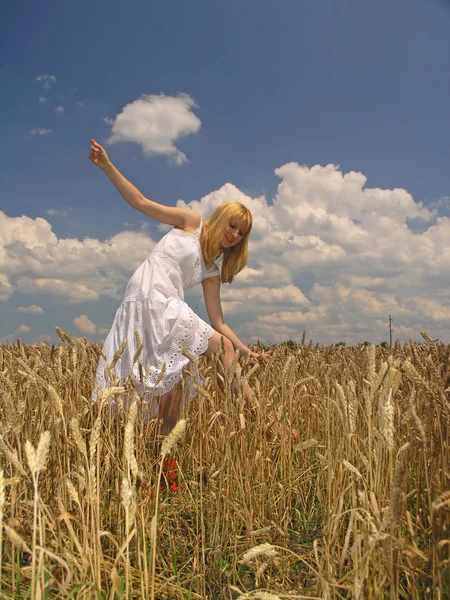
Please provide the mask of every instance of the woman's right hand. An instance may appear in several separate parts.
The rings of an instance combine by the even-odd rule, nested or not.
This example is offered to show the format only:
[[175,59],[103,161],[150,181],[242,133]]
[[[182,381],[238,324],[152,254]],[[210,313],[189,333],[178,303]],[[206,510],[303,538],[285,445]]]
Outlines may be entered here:
[[272,358],[272,357],[270,354],[266,353],[258,353],[251,351],[249,353],[249,357],[257,359],[257,360],[264,359],[268,360]]
[[89,155],[89,159],[98,167],[103,170],[110,164],[109,158],[104,148],[93,139],[91,139],[91,147]]

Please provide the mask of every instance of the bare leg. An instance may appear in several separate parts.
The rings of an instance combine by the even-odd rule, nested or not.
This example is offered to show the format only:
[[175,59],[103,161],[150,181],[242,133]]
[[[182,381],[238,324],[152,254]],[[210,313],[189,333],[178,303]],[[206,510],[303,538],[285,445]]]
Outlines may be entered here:
[[[182,396],[182,389],[180,383],[169,392],[160,397],[158,418],[159,422],[159,434],[166,435],[173,429],[178,420],[180,412]],[[234,356],[234,348],[231,342],[228,338],[223,338],[225,351],[221,358],[221,364],[224,375],[229,372]],[[209,340],[208,349],[203,353],[211,359],[216,355],[220,348],[222,335],[216,331]],[[244,396],[251,401],[254,408],[259,408],[259,404],[254,394],[246,380],[242,380],[243,390]],[[241,373],[241,367],[237,365],[235,378],[240,379]],[[236,381],[233,381],[232,386],[233,390],[236,391]]]
[[[159,421],[158,434],[164,437],[170,433],[178,421],[180,412],[182,396],[182,385],[179,383],[169,392],[160,397],[159,404],[158,423]],[[177,464],[173,456],[169,456],[164,460],[162,475],[160,482],[160,489],[163,490],[168,486],[174,493],[178,492],[177,475]]]
[[[180,412],[182,396],[182,389],[180,383],[169,392],[160,397],[158,418],[159,422],[159,434],[167,435],[173,428],[178,420]],[[224,344],[224,353],[221,357],[221,364],[224,375],[228,373],[234,357],[234,348],[230,340],[215,332],[209,340],[208,347],[204,353],[208,358],[213,359],[219,351],[222,337]],[[236,379],[241,381],[244,395],[251,403],[253,408],[259,409],[259,403],[248,383],[245,379],[241,379],[241,367],[237,364],[235,379],[232,383],[232,388],[236,393],[237,383]]]
[[182,396],[182,389],[181,384],[178,384],[169,392],[161,396],[159,403],[159,411],[158,415],[159,425],[159,434],[167,435],[173,428],[176,424],[178,420],[180,412]]

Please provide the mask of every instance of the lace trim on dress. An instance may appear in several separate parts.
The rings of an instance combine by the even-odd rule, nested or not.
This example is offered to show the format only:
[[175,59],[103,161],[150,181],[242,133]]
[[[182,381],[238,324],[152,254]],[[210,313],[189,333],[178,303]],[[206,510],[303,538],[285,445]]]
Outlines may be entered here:
[[[145,346],[137,362],[132,364],[135,348],[127,345],[121,357],[116,363],[113,374],[122,384],[130,373],[134,379],[138,393],[146,393],[145,400],[165,394],[171,390],[180,381],[183,370],[190,362],[189,358],[183,354],[182,349],[186,349],[197,358],[207,350],[209,338],[214,334],[214,329],[201,319],[187,307],[189,312],[185,317],[179,319],[168,336],[158,346],[151,349],[151,355],[146,350]],[[111,364],[114,354],[114,347],[108,348],[108,339],[103,350],[106,360],[101,356],[97,369],[93,399],[97,400],[96,387],[103,389],[108,386],[114,385],[114,380],[109,378],[107,372],[107,365]],[[133,330],[138,330],[141,340],[145,339],[144,327],[142,315],[146,311],[142,309],[141,302],[136,302],[136,313],[130,322],[134,324]],[[185,379],[185,399],[188,401],[197,395],[189,375]],[[120,333],[122,339],[135,340],[135,331],[127,331],[125,327]],[[165,364],[165,373],[157,386],[155,385],[162,372]],[[201,382],[198,373],[193,373],[197,384]],[[191,371],[196,370],[192,364]]]

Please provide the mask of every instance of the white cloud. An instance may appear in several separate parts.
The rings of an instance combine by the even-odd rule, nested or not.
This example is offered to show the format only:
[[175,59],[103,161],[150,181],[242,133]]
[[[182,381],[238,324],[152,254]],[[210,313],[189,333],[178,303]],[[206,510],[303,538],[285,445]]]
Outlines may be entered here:
[[297,307],[301,306],[306,307],[311,304],[299,288],[293,285],[287,285],[274,288],[261,286],[235,288],[232,286],[223,287],[222,294],[223,301],[227,304],[228,310],[233,310],[234,313],[238,312],[253,313],[256,306],[260,311],[262,307],[268,307],[272,310],[276,307]]
[[[6,300],[12,295],[14,291],[14,287],[11,283],[8,278],[4,273],[0,273],[0,300]],[[2,253],[0,248],[0,260],[2,257]]]
[[12,342],[16,340],[22,334],[30,333],[31,329],[28,325],[24,324],[21,324],[12,332],[0,338],[0,343]]
[[446,213],[450,213],[450,196],[443,196],[439,198],[438,199],[438,200],[432,203],[431,204],[432,208],[438,210],[439,212],[443,211]]
[[82,101],[76,101],[76,103],[75,101],[76,105],[80,107],[84,107],[85,105],[86,104]]
[[17,336],[15,332],[12,332],[0,338],[0,343],[3,344],[7,343],[8,342],[13,343]]
[[[275,171],[281,180],[273,203],[269,204],[264,197],[250,198],[229,183],[198,201],[187,204],[180,200],[179,206],[189,206],[205,217],[224,201],[239,200],[253,212],[255,224],[250,243],[249,267],[239,274],[231,287],[223,286],[224,309],[231,325],[237,322],[240,334],[248,339],[265,338],[280,341],[288,336],[299,339],[304,328],[310,337],[326,343],[342,339],[350,343],[366,339],[378,342],[386,338],[388,315],[393,314],[398,336],[424,328],[440,339],[450,340],[450,322],[446,320],[450,312],[447,285],[450,275],[450,219],[441,215],[446,204],[443,200],[428,207],[417,201],[404,189],[385,190],[365,187],[366,177],[358,172],[343,173],[334,165],[307,167],[289,162]],[[423,233],[416,233],[410,226],[410,222],[421,220]],[[302,304],[300,297],[285,292],[296,288],[306,301]]]
[[45,210],[45,214],[49,216],[63,216],[65,217],[70,215],[72,211],[72,207],[68,207],[60,210],[56,209],[51,209]]
[[26,306],[19,306],[16,310],[16,312],[20,313],[33,314],[43,314],[44,310],[40,306],[33,304],[34,305]]
[[57,114],[64,114],[64,110],[65,110],[63,106],[59,105],[60,106],[55,106],[54,109]]
[[56,343],[55,342],[52,336],[47,334],[41,334],[39,337],[39,342],[45,342],[50,345],[54,343]]
[[37,294],[64,300],[65,302],[72,303],[98,299],[102,296],[109,296],[118,299],[122,296],[127,282],[132,272],[149,254],[154,242],[146,233],[134,231],[123,231],[104,241],[88,238],[82,240],[56,237],[49,222],[42,218],[32,219],[24,216],[10,218],[0,210],[0,261],[2,265],[2,272],[0,276],[0,299],[7,300],[15,290],[28,294]]
[[53,75],[40,75],[36,77],[36,81],[41,82],[44,88],[45,89],[50,89],[51,85],[56,82],[56,77]]
[[98,292],[92,289],[84,284],[66,280],[53,278],[40,278],[20,277],[17,281],[17,290],[22,293],[37,294],[43,294],[62,299],[68,303],[74,303],[91,300],[98,300],[100,296]]
[[47,99],[45,97],[41,96],[40,96],[38,100],[40,104],[41,103],[42,105],[42,103],[46,103],[47,101]]
[[146,155],[165,155],[179,165],[187,161],[186,155],[177,148],[175,144],[180,138],[199,131],[201,124],[200,119],[191,111],[196,105],[193,99],[187,94],[179,94],[175,96],[160,95],[145,95],[125,106],[119,114],[113,119],[104,119],[104,121],[112,127],[112,133],[108,140],[109,143],[130,142],[140,144]]
[[91,334],[91,335],[95,334],[97,329],[95,324],[84,314],[80,315],[80,316],[73,319],[73,323],[78,329],[82,333],[87,334]]
[[[122,222],[122,225],[128,230],[132,229],[131,230],[135,229],[139,227],[139,230],[143,232],[144,231],[149,228],[150,222],[148,221],[139,220],[139,225],[136,223],[131,223],[126,221]],[[168,225],[164,225],[164,234],[172,228]],[[158,230],[163,231],[160,226],[164,224],[158,224]]]
[[34,127],[27,133],[31,136],[32,135],[45,136],[50,134],[51,132],[51,130],[46,128]]

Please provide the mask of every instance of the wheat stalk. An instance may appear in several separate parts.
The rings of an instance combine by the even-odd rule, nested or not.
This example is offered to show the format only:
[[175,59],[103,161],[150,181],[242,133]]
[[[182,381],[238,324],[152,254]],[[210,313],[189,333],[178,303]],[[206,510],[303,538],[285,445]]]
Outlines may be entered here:
[[2,571],[3,547],[3,511],[6,499],[5,490],[5,484],[4,473],[3,469],[0,469],[0,591],[2,587]]
[[135,399],[131,404],[127,423],[126,423],[124,439],[124,455],[133,476],[136,477],[140,476],[139,470],[135,454],[134,437],[134,431],[137,412],[137,402]]
[[25,446],[26,454],[29,467],[33,477],[38,476],[46,461],[46,460],[50,446],[50,431],[44,431],[41,435],[36,451],[32,444],[27,439]]
[[36,592],[37,577],[35,577],[36,559],[36,548],[38,517],[38,485],[39,475],[46,462],[50,446],[50,431],[45,431],[41,434],[36,450],[28,440],[26,441],[25,448],[28,464],[33,478],[34,488],[33,532],[32,537],[32,566],[31,570],[32,574],[31,595],[31,599],[34,600]]
[[406,460],[403,454],[399,456],[395,470],[391,488],[391,511],[393,519],[396,523],[400,522],[403,506],[403,501],[405,496],[402,490],[402,486],[406,471]]
[[263,556],[269,558],[275,557],[278,554],[274,546],[268,543],[264,543],[253,547],[244,554],[240,562],[244,564],[249,564],[257,558]]
[[31,554],[32,552],[23,538],[11,527],[5,523],[3,526],[4,531],[13,544],[23,551],[27,552],[27,553]]
[[363,477],[359,470],[353,465],[348,461],[345,458],[344,460],[343,458],[342,463],[345,467],[347,469],[353,473],[359,478],[362,479]]
[[135,331],[136,343],[136,350],[134,355],[133,357],[132,364],[133,366],[138,359],[143,349],[144,345],[140,338],[140,336],[138,330]]
[[[65,599],[76,586],[83,597],[115,580],[110,592],[120,596],[121,580],[124,586],[123,596],[142,598],[159,598],[191,597],[198,600],[212,594],[230,595],[223,587],[225,579],[231,590],[246,598],[276,593],[281,598],[302,598],[294,581],[297,561],[302,563],[313,596],[331,599],[336,592],[362,600],[368,589],[374,597],[387,597],[400,580],[402,595],[417,599],[426,586],[440,591],[448,557],[448,518],[450,503],[447,476],[450,460],[448,439],[449,347],[438,342],[396,346],[393,350],[304,345],[292,351],[283,345],[272,349],[273,359],[262,369],[242,360],[262,408],[255,414],[220,388],[216,365],[198,360],[198,373],[204,386],[194,386],[201,396],[185,405],[183,417],[191,423],[183,449],[183,494],[160,497],[158,473],[162,465],[156,420],[140,422],[131,405],[125,410],[121,399],[135,397],[121,385],[107,389],[100,405],[91,405],[90,392],[101,349],[79,338],[73,343],[64,337],[65,346],[0,344],[0,467],[3,471],[3,555],[0,559],[2,594],[12,596],[50,593]],[[237,580],[236,561],[244,554],[243,540],[273,543],[276,536],[281,544],[272,548],[283,555],[282,569],[270,569],[278,560],[262,553],[249,562],[257,586],[264,576],[266,588],[243,592],[232,586]],[[287,443],[286,439],[265,434],[268,414],[278,415],[298,428],[301,442]],[[50,450],[43,449],[44,467],[38,467],[39,439],[45,429],[53,433]],[[141,490],[134,459],[146,475],[157,464],[155,476],[146,477],[155,487]],[[303,548],[294,565],[285,559],[295,535]],[[70,563],[71,586],[67,586],[56,573]],[[120,418],[107,418],[102,403],[110,401]],[[141,365],[140,379],[150,380],[150,364]],[[44,566],[50,564],[52,586],[46,588]],[[163,455],[168,456],[176,442],[167,438]],[[16,566],[20,553],[31,552],[20,568]],[[176,578],[167,563],[172,549]],[[207,477],[208,487],[195,476],[200,472]],[[189,590],[196,575],[196,593]],[[209,561],[209,548],[214,555],[214,565]],[[20,576],[20,591],[14,585]],[[70,426],[66,432],[62,416]]]
[[78,421],[74,416],[70,422],[70,427],[72,436],[79,451],[87,460],[86,444],[81,434]]
[[161,446],[160,456],[162,460],[172,449],[176,444],[183,434],[185,430],[186,426],[186,419],[180,419],[172,430],[164,439]]

